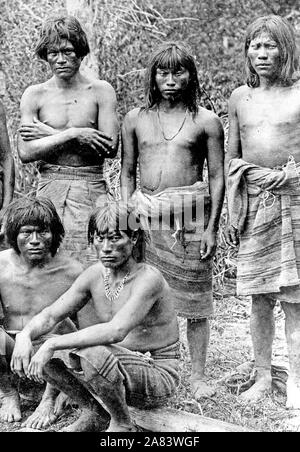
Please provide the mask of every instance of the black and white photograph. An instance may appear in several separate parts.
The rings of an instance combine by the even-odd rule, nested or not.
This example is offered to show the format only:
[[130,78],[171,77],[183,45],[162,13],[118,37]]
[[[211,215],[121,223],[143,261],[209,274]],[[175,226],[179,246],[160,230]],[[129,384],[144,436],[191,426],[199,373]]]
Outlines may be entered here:
[[199,447],[203,432],[300,432],[300,0],[0,0],[0,432],[92,432],[98,447]]

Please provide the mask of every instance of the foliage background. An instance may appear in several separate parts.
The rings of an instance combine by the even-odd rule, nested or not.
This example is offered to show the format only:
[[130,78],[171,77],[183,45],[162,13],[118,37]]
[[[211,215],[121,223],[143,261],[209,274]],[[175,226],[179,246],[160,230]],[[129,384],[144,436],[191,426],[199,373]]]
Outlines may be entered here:
[[[196,60],[203,89],[203,104],[208,108],[212,108],[222,117],[226,116],[228,99],[232,90],[244,82],[243,59],[243,34],[248,23],[260,15],[275,13],[288,17],[295,25],[300,24],[299,0],[224,0],[150,0],[86,0],[86,7],[92,11],[94,35],[93,40],[94,51],[99,64],[99,76],[109,81],[117,91],[120,120],[127,111],[143,102],[143,71],[151,50],[156,47],[159,42],[167,40],[181,40],[189,45]],[[38,60],[34,55],[34,47],[41,22],[48,16],[63,11],[66,6],[64,0],[0,0],[0,69],[5,73],[6,87],[4,94],[4,101],[7,111],[9,130],[12,141],[17,170],[16,188],[19,193],[26,192],[35,186],[36,176],[34,165],[21,165],[18,159],[16,149],[16,133],[19,123],[19,104],[21,96],[27,86],[43,81],[49,76],[46,64]]]

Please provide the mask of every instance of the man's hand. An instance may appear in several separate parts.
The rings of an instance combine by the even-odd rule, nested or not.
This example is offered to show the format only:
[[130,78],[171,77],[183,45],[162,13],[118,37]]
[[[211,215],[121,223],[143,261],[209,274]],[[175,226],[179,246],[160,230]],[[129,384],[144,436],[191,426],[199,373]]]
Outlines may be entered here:
[[11,368],[12,372],[19,376],[21,379],[28,375],[28,371],[30,360],[34,352],[33,349],[32,343],[29,337],[21,334],[23,333],[19,333],[16,337],[15,345],[11,360]]
[[30,363],[28,370],[28,377],[38,383],[44,383],[43,371],[44,367],[47,363],[52,357],[54,353],[54,349],[51,346],[51,338],[43,344],[33,357]]
[[203,233],[201,241],[200,252],[201,260],[209,259],[209,258],[213,257],[214,254],[216,249],[216,234],[213,230],[207,229]]
[[19,129],[19,132],[21,136],[24,141],[30,141],[34,140],[39,139],[53,135],[59,132],[59,131],[47,125],[40,121],[35,117],[34,117],[32,123],[24,124],[23,123]]
[[227,225],[224,232],[225,238],[226,241],[228,245],[233,246],[238,246],[239,244],[239,236],[238,229],[235,228],[235,227]]
[[101,157],[109,157],[113,150],[112,138],[100,131],[95,129],[86,127],[87,128],[74,128],[73,131],[79,144],[83,146],[87,146],[91,148],[97,152]]

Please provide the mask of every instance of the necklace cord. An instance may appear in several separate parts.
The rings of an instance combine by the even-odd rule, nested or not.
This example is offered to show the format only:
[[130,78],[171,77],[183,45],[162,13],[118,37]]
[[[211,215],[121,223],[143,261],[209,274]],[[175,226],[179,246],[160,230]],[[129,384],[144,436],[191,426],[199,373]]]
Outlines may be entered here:
[[171,141],[179,134],[183,127],[186,121],[188,112],[188,110],[186,107],[185,115],[181,125],[180,126],[178,130],[173,136],[169,138],[165,135],[162,125],[159,112],[159,108],[156,109],[158,120],[158,121],[163,137],[166,141]]

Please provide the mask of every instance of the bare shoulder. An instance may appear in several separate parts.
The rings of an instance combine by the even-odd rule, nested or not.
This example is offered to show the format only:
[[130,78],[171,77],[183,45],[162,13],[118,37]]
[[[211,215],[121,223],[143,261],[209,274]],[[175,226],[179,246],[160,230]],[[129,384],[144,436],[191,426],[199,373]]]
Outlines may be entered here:
[[144,285],[146,291],[152,290],[155,295],[160,292],[166,287],[166,282],[163,276],[159,270],[154,267],[150,265],[145,263],[138,264],[139,265],[136,283]]
[[125,115],[124,122],[124,126],[134,129],[136,127],[138,119],[141,113],[141,109],[139,108],[135,108],[131,110]]
[[207,108],[200,107],[199,110],[198,114],[196,117],[196,121],[199,125],[202,129],[203,128],[207,135],[211,135],[223,137],[223,126],[221,120],[218,116],[217,114],[210,110],[205,109]]
[[7,274],[8,269],[15,265],[18,258],[18,257],[15,251],[11,248],[0,252],[0,275]]
[[246,85],[242,85],[234,90],[231,95],[229,100],[229,104],[230,104],[233,106],[237,106],[241,100],[245,98],[250,92],[252,88]]
[[92,80],[91,83],[93,90],[96,94],[98,99],[101,101],[105,101],[107,102],[109,100],[113,102],[116,100],[116,94],[114,89],[112,85],[108,82],[104,80]]
[[83,266],[80,262],[64,253],[58,253],[56,256],[56,263],[59,267],[63,269],[64,274],[68,277],[75,280],[84,270]]
[[48,81],[43,83],[32,85],[26,88],[21,98],[21,106],[28,103],[32,104],[36,102],[37,100],[41,98],[42,94],[47,90],[48,82]]

